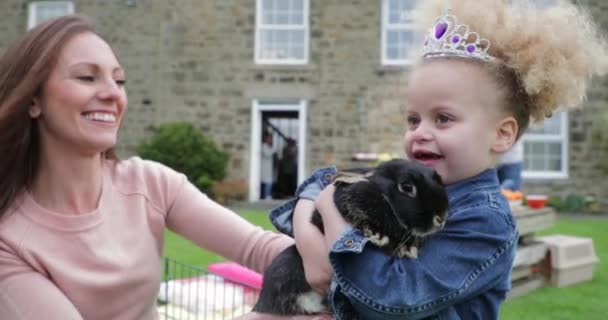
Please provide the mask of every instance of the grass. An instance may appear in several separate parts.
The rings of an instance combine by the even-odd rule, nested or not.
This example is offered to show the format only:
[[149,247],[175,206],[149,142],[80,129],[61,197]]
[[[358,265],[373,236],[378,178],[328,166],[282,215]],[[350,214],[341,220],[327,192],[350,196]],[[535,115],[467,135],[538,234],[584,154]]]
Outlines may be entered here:
[[595,266],[594,277],[592,281],[563,288],[558,288],[547,286],[529,294],[506,302],[501,309],[500,319],[511,320],[523,320],[527,319],[542,320],[580,319],[603,320],[608,314],[608,304],[606,300],[608,293],[608,220],[585,220],[559,219],[555,226],[542,232],[541,234],[565,234],[593,238],[595,250],[600,262]]
[[[500,320],[524,320],[528,319],[541,320],[581,319],[604,320],[608,314],[608,304],[605,300],[608,295],[608,219],[594,220],[559,219],[555,226],[542,232],[541,234],[563,234],[587,237],[591,237],[594,241],[595,250],[600,262],[596,266],[593,281],[564,288],[556,288],[548,286],[521,297],[505,302],[501,309]],[[184,263],[205,268],[207,264],[224,260],[222,257],[200,249],[195,245],[167,230],[165,237],[165,256]],[[240,214],[247,220],[268,230],[274,229],[270,223],[267,214],[259,211],[241,211]]]

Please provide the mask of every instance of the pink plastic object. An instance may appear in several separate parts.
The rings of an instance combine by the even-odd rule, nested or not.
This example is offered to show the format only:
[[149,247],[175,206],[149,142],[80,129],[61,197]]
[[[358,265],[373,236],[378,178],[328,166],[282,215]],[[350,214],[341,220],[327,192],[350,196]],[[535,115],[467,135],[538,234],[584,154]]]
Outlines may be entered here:
[[261,290],[263,281],[263,277],[261,274],[254,271],[234,262],[221,262],[208,265],[208,269],[210,272],[222,277],[227,280],[233,282],[249,286],[259,290]]

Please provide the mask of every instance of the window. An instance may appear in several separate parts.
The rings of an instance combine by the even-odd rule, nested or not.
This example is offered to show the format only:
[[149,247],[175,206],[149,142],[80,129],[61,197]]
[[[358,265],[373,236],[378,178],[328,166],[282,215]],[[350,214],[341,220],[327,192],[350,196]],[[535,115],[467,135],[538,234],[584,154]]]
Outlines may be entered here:
[[568,174],[568,129],[568,118],[566,112],[560,112],[545,120],[541,125],[532,125],[522,137],[524,144],[524,166],[523,177],[528,178],[566,178]]
[[408,59],[410,51],[414,42],[413,14],[414,0],[383,0],[382,17],[382,35],[381,56],[383,65],[403,65],[409,63]]
[[255,62],[261,64],[305,64],[308,62],[309,30],[309,0],[257,0],[257,5],[255,55]]
[[74,4],[70,1],[37,1],[29,3],[28,12],[28,29],[32,28],[38,24],[52,18],[65,15],[74,13]]

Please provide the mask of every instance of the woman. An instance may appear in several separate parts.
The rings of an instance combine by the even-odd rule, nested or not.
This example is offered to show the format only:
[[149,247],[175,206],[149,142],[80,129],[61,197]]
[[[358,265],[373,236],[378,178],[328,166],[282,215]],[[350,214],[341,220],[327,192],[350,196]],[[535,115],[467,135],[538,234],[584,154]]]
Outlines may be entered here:
[[194,187],[184,176],[160,164],[134,157],[125,161],[118,160],[114,152],[118,130],[126,110],[125,73],[109,45],[98,35],[87,20],[78,16],[66,16],[41,24],[23,36],[0,58],[0,152],[4,155],[0,161],[0,304],[0,314],[7,319],[158,319],[155,304],[160,282],[163,230],[167,227],[203,247],[261,272],[281,250],[294,242],[290,238],[263,231],[208,198]]

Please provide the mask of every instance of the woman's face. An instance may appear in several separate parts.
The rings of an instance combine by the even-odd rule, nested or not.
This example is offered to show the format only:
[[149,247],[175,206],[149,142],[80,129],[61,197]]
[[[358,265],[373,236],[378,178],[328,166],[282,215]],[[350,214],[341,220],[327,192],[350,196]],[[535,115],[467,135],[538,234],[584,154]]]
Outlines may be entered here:
[[106,42],[93,33],[87,32],[75,36],[64,46],[48,79],[43,86],[40,96],[36,97],[29,115],[38,119],[40,139],[43,148],[58,148],[68,152],[72,151],[85,155],[93,155],[106,151],[116,144],[118,130],[127,105],[127,100],[124,86],[125,74],[112,50]]

